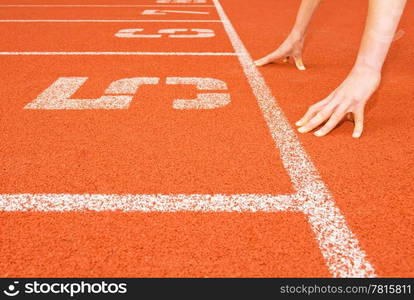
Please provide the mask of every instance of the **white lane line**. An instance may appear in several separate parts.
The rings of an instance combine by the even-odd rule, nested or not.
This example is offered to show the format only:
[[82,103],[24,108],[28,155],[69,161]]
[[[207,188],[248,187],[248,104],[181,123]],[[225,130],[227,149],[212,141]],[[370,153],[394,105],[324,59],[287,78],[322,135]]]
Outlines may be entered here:
[[236,56],[238,53],[228,52],[116,52],[118,51],[112,52],[98,52],[93,52],[0,52],[0,55],[7,56],[7,55],[11,56],[20,55],[121,55],[119,56],[125,55],[148,56],[154,55],[155,56]]
[[213,195],[194,194],[186,195],[181,194],[177,195],[145,194],[132,195],[102,194],[0,194],[0,211],[7,211],[11,212],[22,211],[47,212],[56,211],[56,212],[75,211],[113,211],[115,210],[127,212],[137,211],[148,212],[176,212],[181,211],[204,212],[265,212],[288,211],[297,211],[298,207],[295,205],[296,195],[278,195],[280,196],[250,194],[230,195],[217,194]]
[[163,19],[157,20],[145,20],[147,19],[141,20],[137,19],[137,20],[131,19],[133,20],[113,20],[107,19],[109,20],[102,19],[98,20],[90,19],[77,20],[75,19],[71,20],[57,19],[0,19],[0,23],[44,23],[42,22],[51,23],[95,23],[93,22],[100,23],[129,23],[127,22],[136,23],[141,23],[145,22],[154,23],[221,23],[221,20],[161,20]]
[[344,217],[336,206],[328,189],[320,177],[315,167],[301,145],[298,138],[277,103],[265,81],[256,67],[248,51],[245,47],[218,0],[213,0],[226,31],[235,50],[239,55],[239,60],[254,94],[263,113],[271,134],[279,150],[283,163],[302,202],[302,211],[306,213],[328,267],[334,277],[375,277],[375,270],[367,259],[366,254],[360,247],[358,240],[349,228]]
[[187,7],[196,7],[200,8],[207,7],[214,7],[214,5],[150,5],[152,4],[144,5],[107,5],[95,4],[97,5],[89,4],[68,5],[58,4],[11,4],[7,5],[0,5],[0,7],[29,7],[27,8],[46,7],[66,8],[75,7],[97,7],[124,8],[145,7],[172,7],[176,8]]
[[187,14],[188,14],[207,15],[211,13],[207,12],[194,11],[184,10],[180,10],[182,11],[176,10],[152,10],[147,9],[149,10],[145,10],[140,14],[143,15],[167,15],[168,13]]

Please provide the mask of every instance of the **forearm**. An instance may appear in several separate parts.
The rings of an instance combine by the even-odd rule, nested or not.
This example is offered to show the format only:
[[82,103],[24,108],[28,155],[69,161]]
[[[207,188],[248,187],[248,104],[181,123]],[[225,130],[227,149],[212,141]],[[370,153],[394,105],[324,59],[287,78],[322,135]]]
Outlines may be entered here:
[[402,14],[405,8],[406,0],[370,0],[367,19],[365,29],[355,66],[356,69],[361,68],[368,68],[376,72],[381,72],[381,70],[392,42]]
[[304,36],[306,32],[308,26],[316,9],[321,1],[322,0],[302,0],[299,8],[294,26],[293,25],[292,33],[300,36]]

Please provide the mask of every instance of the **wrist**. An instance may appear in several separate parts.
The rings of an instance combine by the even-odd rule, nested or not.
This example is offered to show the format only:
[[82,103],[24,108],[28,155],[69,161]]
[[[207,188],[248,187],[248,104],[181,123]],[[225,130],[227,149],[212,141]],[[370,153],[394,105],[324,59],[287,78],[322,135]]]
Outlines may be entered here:
[[304,30],[300,30],[295,28],[293,28],[290,33],[288,38],[295,42],[302,41],[305,37],[305,32]]
[[372,55],[366,55],[360,54],[357,58],[356,63],[355,61],[354,69],[370,71],[374,73],[381,73],[383,65],[384,59],[379,59],[375,57]]
[[352,69],[348,76],[349,77],[353,78],[357,78],[357,81],[362,82],[366,83],[364,84],[371,83],[374,85],[378,86],[381,80],[382,75],[380,70],[364,65],[355,65]]
[[374,75],[381,75],[382,69],[382,64],[380,65],[375,64],[371,64],[366,61],[362,59],[358,59],[356,63],[354,65],[352,69],[352,72],[361,73],[361,72],[366,73],[371,73]]

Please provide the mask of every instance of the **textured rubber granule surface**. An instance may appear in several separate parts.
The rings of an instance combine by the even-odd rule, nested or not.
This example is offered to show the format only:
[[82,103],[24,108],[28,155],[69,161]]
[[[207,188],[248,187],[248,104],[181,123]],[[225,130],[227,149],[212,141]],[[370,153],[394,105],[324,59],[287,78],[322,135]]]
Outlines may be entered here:
[[[88,55],[76,56],[45,56],[0,56],[2,71],[0,82],[1,194],[43,193],[96,194],[290,194],[294,190],[236,56],[112,56]],[[331,276],[305,215],[299,212],[252,213],[182,212],[4,212],[0,213],[0,277],[38,276],[42,277],[79,276],[95,277],[106,276],[205,276],[326,277]],[[411,117],[413,94],[414,35],[410,30],[414,19],[414,7],[410,0],[400,26],[406,34],[393,44],[383,75],[382,85],[368,106],[365,135],[359,141],[351,138],[351,123],[345,123],[326,137],[319,139],[310,134],[300,135],[300,139],[379,276],[414,276],[412,225],[414,219],[412,202],[413,122]],[[304,60],[308,70],[300,73],[290,65],[275,64],[259,69],[292,125],[310,105],[328,95],[345,77],[355,58],[365,18],[366,0],[333,0],[322,4],[310,28]],[[215,29],[216,37],[210,40],[122,39],[113,36],[119,29],[144,27],[151,33],[163,28],[189,27],[181,23],[138,23],[0,23],[2,31],[0,51],[127,51],[154,52],[234,52],[220,23],[197,23],[191,27]],[[222,5],[251,55],[258,58],[273,50],[284,38],[293,22],[299,1],[221,0]],[[94,99],[100,97],[112,81],[131,77],[158,77],[160,84],[141,86],[127,110],[26,110],[22,109],[60,77],[88,77],[87,82],[71,97],[77,99]],[[2,10],[1,19],[151,19],[137,13],[146,8],[43,8],[12,7]],[[209,77],[226,82],[232,103],[224,107],[210,110],[176,110],[172,107],[174,99],[192,99],[196,92],[194,86],[165,84],[168,77]],[[99,1],[15,1],[3,4],[103,4]],[[218,19],[213,6],[196,10],[211,11],[213,15],[193,15],[192,19]],[[152,1],[109,1],[104,4],[154,4]],[[162,16],[171,20],[190,18],[181,16]]]
[[[369,100],[367,109],[364,136],[358,140],[352,139],[352,124],[348,121],[321,140],[310,134],[300,135],[300,139],[332,192],[337,203],[377,271],[379,276],[403,276],[412,277],[414,273],[414,245],[411,237],[414,214],[412,186],[414,154],[412,142],[413,136],[412,100],[414,96],[413,65],[414,35],[412,31],[414,16],[414,3],[409,0],[399,28],[405,34],[393,43],[383,72],[382,83],[377,93]],[[308,70],[304,72],[296,71],[292,65],[274,64],[260,69],[274,93],[280,105],[292,124],[298,120],[310,105],[324,98],[338,86],[352,67],[357,53],[364,25],[367,1],[349,1],[335,0],[322,3],[309,30],[304,58]],[[275,49],[290,30],[299,2],[294,0],[288,5],[282,1],[256,1],[254,6],[235,0],[229,0],[223,2],[238,32],[253,56],[258,58]]]

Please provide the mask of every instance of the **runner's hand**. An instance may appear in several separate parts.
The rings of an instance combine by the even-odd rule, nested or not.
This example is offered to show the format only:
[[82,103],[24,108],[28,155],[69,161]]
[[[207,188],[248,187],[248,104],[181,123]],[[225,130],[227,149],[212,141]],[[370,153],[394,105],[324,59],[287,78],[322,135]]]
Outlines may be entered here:
[[364,114],[364,110],[366,103],[378,87],[381,79],[381,73],[367,68],[356,68],[351,72],[343,83],[325,99],[311,106],[306,113],[296,124],[299,128],[298,131],[302,133],[306,133],[311,131],[326,122],[323,127],[315,132],[315,136],[323,136],[327,134],[336,127],[338,123],[351,114],[353,114],[353,120],[355,124],[353,134],[353,138],[359,138],[363,132]]
[[293,57],[296,67],[300,70],[304,70],[306,69],[303,63],[302,58],[302,53],[304,41],[304,36],[299,35],[291,33],[285,41],[280,45],[278,49],[266,56],[260,59],[255,61],[255,66],[263,66],[274,62],[279,59],[283,59],[283,62],[288,62],[290,57]]

